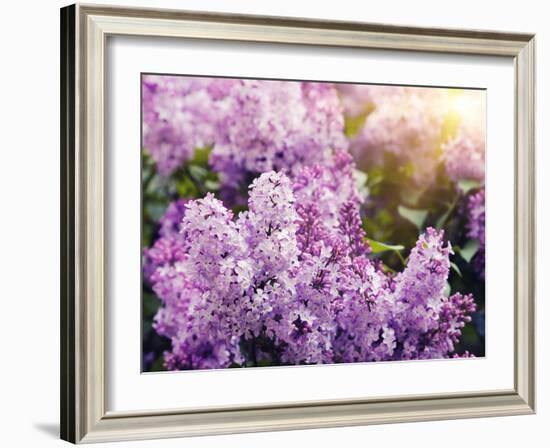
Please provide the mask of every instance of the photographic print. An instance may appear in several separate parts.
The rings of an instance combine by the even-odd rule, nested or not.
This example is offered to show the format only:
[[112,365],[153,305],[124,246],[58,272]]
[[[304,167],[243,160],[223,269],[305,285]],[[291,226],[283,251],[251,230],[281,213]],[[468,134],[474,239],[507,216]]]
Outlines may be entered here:
[[486,91],[474,89],[203,77],[144,73],[141,79],[142,130],[142,368],[143,372],[421,360],[485,356],[485,181]]

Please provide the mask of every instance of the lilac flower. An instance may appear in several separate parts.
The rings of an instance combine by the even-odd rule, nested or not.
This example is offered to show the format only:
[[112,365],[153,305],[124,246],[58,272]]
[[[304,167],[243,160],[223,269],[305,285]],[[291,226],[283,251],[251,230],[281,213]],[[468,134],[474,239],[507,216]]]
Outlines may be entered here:
[[159,235],[162,237],[172,236],[178,234],[180,229],[180,225],[184,215],[185,211],[185,206],[188,202],[188,199],[181,198],[169,204],[164,214],[161,218],[159,222],[160,227],[159,231]]
[[250,186],[249,211],[241,213],[237,222],[240,233],[249,249],[248,255],[253,261],[258,274],[256,280],[260,282],[289,271],[296,264],[298,255],[298,247],[296,239],[296,222],[298,218],[294,205],[294,197],[289,179],[272,171],[259,176]]
[[483,135],[475,135],[469,134],[465,128],[461,128],[456,136],[447,142],[443,147],[443,158],[448,176],[452,181],[469,180],[475,180],[484,182],[485,172],[485,143]]
[[343,133],[344,122],[342,112],[335,89],[331,84],[279,81],[242,80],[231,91],[225,102],[225,113],[219,124],[218,135],[210,160],[213,170],[220,173],[221,180],[226,185],[235,187],[253,175],[271,170],[281,170],[288,174],[296,174],[302,166],[329,162],[334,150],[347,149],[347,142]]
[[483,189],[478,192],[469,196],[467,206],[467,214],[466,233],[467,237],[479,241],[479,248],[473,260],[474,268],[483,280],[485,277],[485,190]]
[[228,80],[219,79],[181,77],[156,75],[145,75],[142,81],[143,141],[143,146],[156,162],[158,172],[165,176],[170,175],[186,161],[192,158],[196,148],[211,145],[216,139],[216,125],[221,106],[219,99],[231,84]]
[[173,350],[164,357],[168,368],[214,368],[242,361],[239,347],[240,335],[236,335],[238,322],[231,313],[233,301],[249,286],[251,269],[246,258],[246,246],[232,219],[232,213],[210,194],[203,199],[188,203],[181,227],[181,235],[185,256],[173,265],[159,270],[151,278],[156,282],[152,288],[162,301],[163,305],[155,318],[154,328],[158,333],[171,339]]
[[308,205],[312,208],[316,208],[320,219],[332,227],[336,226],[338,215],[343,204],[350,201],[359,205],[362,199],[358,191],[354,174],[355,165],[350,154],[344,151],[337,151],[330,163],[324,165],[318,164],[304,167],[294,178],[294,192],[296,196],[298,209],[302,209]]
[[[463,327],[472,320],[471,316],[476,310],[475,300],[471,294],[464,295],[457,293],[451,296],[446,300],[444,300],[441,306],[439,316],[439,324],[437,329],[434,333],[429,335],[431,339],[431,347],[437,347],[444,353],[450,352],[454,349],[454,345],[459,341]],[[462,357],[473,357],[467,351]]]
[[193,156],[194,150],[200,147],[213,146],[210,161],[212,169],[220,174],[221,181],[225,186],[236,187],[249,182],[255,175],[271,170],[281,170],[288,174],[296,174],[303,165],[330,162],[334,151],[347,149],[347,141],[343,133],[344,123],[342,111],[336,90],[332,84],[301,82],[178,77],[148,75],[143,78],[143,145],[156,162],[159,173],[166,176],[171,174]]
[[336,84],[343,107],[345,115],[349,117],[356,117],[368,112],[370,108],[374,106],[379,101],[384,97],[394,94],[403,88],[395,86],[387,86],[363,84],[343,84]]
[[393,359],[396,346],[395,334],[392,309],[393,305],[392,293],[393,289],[393,279],[385,274],[379,269],[375,263],[364,256],[360,256],[344,264],[340,273],[337,303],[335,316],[338,326],[334,341],[335,361],[340,362],[358,362],[388,360]]
[[167,236],[159,238],[155,241],[151,248],[144,248],[143,265],[144,280],[150,282],[153,274],[160,268],[164,266],[170,266],[179,261],[186,255],[186,251],[182,239],[176,236]]
[[[411,253],[406,269],[396,276],[384,273],[378,262],[369,258],[369,250],[358,214],[361,200],[351,184],[339,191],[334,180],[340,175],[332,168],[316,166],[304,168],[292,183],[285,174],[271,171],[261,175],[250,185],[249,210],[236,217],[211,195],[186,204],[177,240],[181,250],[172,258],[163,255],[149,278],[162,304],[155,318],[154,329],[171,340],[172,349],[164,355],[167,369],[197,369],[227,367],[233,363],[255,366],[260,359],[277,364],[305,364],[451,357],[463,325],[475,308],[471,296],[445,295],[451,248],[443,243],[443,233],[428,228]],[[336,163],[342,170],[351,170],[353,166],[344,156]],[[163,236],[159,241],[167,240],[173,236]]]
[[179,227],[185,212],[186,199],[178,199],[170,204],[160,220],[159,234],[160,238],[156,240],[151,248],[144,248],[143,267],[144,279],[150,281],[151,275],[160,267],[166,265],[171,265],[182,259],[186,252],[182,241],[179,237]]
[[451,114],[458,122],[458,129],[442,147],[442,157],[448,176],[455,182],[462,180],[475,180],[484,183],[485,169],[485,140],[486,118],[486,103],[484,93],[477,91],[458,91],[453,97]]
[[435,168],[439,162],[437,153],[441,136],[443,122],[447,112],[447,93],[445,89],[418,88],[408,87],[393,87],[375,98],[374,110],[368,115],[365,124],[353,140],[351,144],[351,151],[360,167],[365,168],[375,165],[382,165],[385,161],[385,153],[391,154],[405,167],[412,171],[411,178],[419,185],[425,185],[433,182]]
[[394,277],[386,275],[369,260],[363,257],[355,258],[344,278],[344,283],[352,287],[345,288],[341,308],[337,316],[339,324],[339,335],[336,339],[335,344],[340,362],[444,358],[451,355],[462,328],[475,308],[473,297],[456,294],[449,299],[444,293],[448,275],[450,247],[443,244],[443,234],[430,228],[419,240],[410,255],[406,270]]
[[442,357],[449,351],[446,347],[442,352],[439,346],[433,346],[424,343],[426,338],[438,329],[439,323],[439,314],[444,302],[444,294],[450,265],[449,256],[452,252],[450,244],[443,246],[442,233],[430,228],[420,238],[410,254],[406,269],[395,278],[395,315],[400,324],[396,331],[396,337],[400,342],[400,357],[406,359],[416,359],[424,357]]

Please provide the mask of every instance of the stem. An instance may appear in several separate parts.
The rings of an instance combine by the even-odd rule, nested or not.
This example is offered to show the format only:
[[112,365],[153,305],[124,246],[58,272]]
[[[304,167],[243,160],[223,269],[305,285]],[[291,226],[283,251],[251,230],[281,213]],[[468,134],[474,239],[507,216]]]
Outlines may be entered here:
[[451,215],[451,213],[457,205],[461,195],[457,194],[451,204],[449,205],[447,210],[443,216],[443,218],[442,222],[438,223],[437,228],[439,230],[444,227],[448,220]]
[[395,252],[400,260],[404,267],[406,267],[406,260],[405,260],[400,252],[400,251],[395,250],[394,252]]

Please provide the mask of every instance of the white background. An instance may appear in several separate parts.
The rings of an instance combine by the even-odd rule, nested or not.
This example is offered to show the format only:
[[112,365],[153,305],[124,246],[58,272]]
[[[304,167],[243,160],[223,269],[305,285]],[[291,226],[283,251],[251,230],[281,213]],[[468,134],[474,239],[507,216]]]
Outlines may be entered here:
[[[4,4],[1,42],[3,62],[0,73],[2,140],[0,190],[2,196],[0,221],[2,277],[0,294],[3,314],[0,326],[1,355],[0,373],[1,440],[4,446],[58,447],[63,443],[57,440],[58,423],[59,331],[59,234],[59,120],[59,11],[62,1],[29,1]],[[549,216],[544,194],[550,187],[549,177],[546,173],[548,158],[542,149],[550,144],[548,131],[543,126],[548,119],[548,81],[550,77],[550,18],[541,1],[485,2],[463,0],[459,2],[417,1],[358,2],[353,0],[330,2],[263,1],[245,0],[159,1],[155,2],[118,0],[118,4],[226,11],[332,19],[360,20],[385,23],[537,32],[538,49],[537,133],[539,181],[538,185],[539,209],[538,270],[542,279],[550,267],[544,260],[548,246]],[[548,442],[550,411],[547,398],[549,382],[546,340],[550,339],[546,323],[550,310],[547,283],[538,283],[538,415],[532,416],[407,424],[199,438],[195,439],[122,443],[111,446],[145,447],[184,446],[192,447],[235,446],[303,446],[329,447],[344,443],[348,446],[373,446],[472,447],[489,444],[501,447],[526,446],[546,446]]]

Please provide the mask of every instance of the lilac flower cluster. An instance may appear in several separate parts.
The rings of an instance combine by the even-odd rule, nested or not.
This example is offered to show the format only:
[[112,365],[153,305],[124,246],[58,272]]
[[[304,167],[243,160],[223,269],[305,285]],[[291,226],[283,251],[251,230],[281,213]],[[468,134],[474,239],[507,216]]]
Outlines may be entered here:
[[397,318],[401,323],[400,329],[403,333],[396,336],[403,338],[401,359],[441,358],[451,351],[459,339],[462,327],[471,320],[469,315],[475,311],[475,304],[472,296],[457,293],[449,297],[445,296],[446,283],[450,267],[449,256],[452,252],[449,242],[446,246],[442,242],[443,234],[429,227],[425,234],[420,237],[410,256],[406,269],[396,277]]
[[483,280],[485,277],[485,190],[483,189],[478,192],[469,196],[467,204],[467,218],[466,229],[467,237],[479,241],[479,248],[473,260],[474,268]]
[[400,90],[400,87],[392,86],[373,85],[365,84],[338,84],[337,89],[340,95],[345,115],[349,117],[356,117],[368,112],[370,108],[374,106],[385,97],[396,94],[396,89]]
[[443,153],[442,157],[445,164],[447,174],[451,180],[456,182],[462,180],[475,180],[484,183],[485,173],[485,144],[484,135],[477,133],[473,133],[463,126],[459,130],[456,136],[449,140],[443,147]]
[[154,243],[152,247],[144,249],[144,257],[143,270],[145,279],[150,281],[157,268],[167,264],[171,264],[181,259],[184,254],[183,244],[179,235],[179,227],[185,212],[185,206],[188,201],[185,199],[178,199],[170,204],[164,214],[159,223],[159,237]]
[[418,186],[433,182],[435,168],[439,162],[438,151],[441,137],[442,127],[448,108],[448,95],[445,89],[402,87],[385,88],[373,86],[365,86],[375,109],[368,115],[365,123],[351,143],[351,150],[361,168],[384,164],[385,153],[392,154],[403,165],[412,168],[411,178]]
[[221,100],[225,97],[234,81],[222,79],[194,78],[166,76],[145,75],[142,80],[142,124],[143,146],[156,163],[158,172],[165,176],[170,175],[186,161],[192,158],[196,148],[203,147],[211,144],[215,141],[217,117],[222,107]]
[[143,145],[156,162],[158,171],[163,175],[170,175],[186,161],[192,158],[195,148],[213,146],[210,158],[211,169],[219,173],[223,184],[232,187],[245,183],[258,174],[272,169],[290,174],[296,174],[302,166],[330,161],[334,151],[346,149],[348,144],[343,132],[344,120],[337,92],[332,84],[324,83],[177,77],[148,75],[143,78]]
[[[178,235],[171,232],[174,226],[146,253],[148,280],[162,303],[153,326],[158,333],[170,339],[173,348],[164,355],[167,369],[200,369],[257,364],[263,361],[278,364],[306,364],[450,357],[462,328],[475,308],[472,296],[456,294],[450,297],[445,294],[451,248],[443,243],[443,233],[429,228],[412,250],[405,271],[396,275],[386,274],[376,260],[371,259],[359,216],[360,198],[353,184],[346,184],[341,173],[354,169],[348,154],[338,153],[332,167],[314,166],[302,169],[292,182],[284,173],[271,171],[262,174],[251,184],[247,210],[236,217],[210,194],[204,198],[186,203]],[[162,255],[163,244],[177,244],[179,250],[168,257]],[[181,209],[174,207],[167,215],[172,216]]]
[[234,186],[246,180],[248,173],[256,174],[272,170],[281,170],[289,174],[296,174],[302,166],[317,163],[323,164],[330,161],[334,150],[347,149],[347,142],[343,133],[344,124],[342,112],[335,89],[331,84],[249,80],[241,82],[238,88],[233,90],[227,100],[227,109],[219,127],[219,138],[214,147],[210,161],[214,171],[219,172],[224,183]]
[[465,91],[454,97],[454,108],[460,111],[459,127],[457,131],[443,146],[442,156],[448,176],[454,181],[467,180],[475,180],[484,183],[485,169],[485,139],[486,117],[486,104],[484,95],[480,92],[472,91]]

